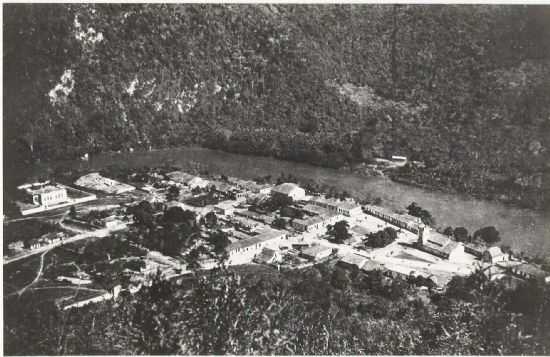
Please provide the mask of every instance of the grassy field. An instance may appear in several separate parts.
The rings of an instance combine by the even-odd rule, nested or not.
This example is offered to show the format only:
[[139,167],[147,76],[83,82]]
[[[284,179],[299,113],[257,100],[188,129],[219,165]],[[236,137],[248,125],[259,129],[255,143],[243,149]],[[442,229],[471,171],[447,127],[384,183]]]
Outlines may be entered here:
[[35,278],[40,265],[40,255],[36,255],[4,266],[4,276],[3,280],[4,286],[4,296],[22,288],[31,282]]
[[39,219],[31,219],[29,220],[12,222],[4,225],[3,228],[3,238],[4,246],[6,247],[8,243],[20,240],[24,242],[41,236],[47,233],[54,232],[63,232],[63,230],[53,224],[37,220]]

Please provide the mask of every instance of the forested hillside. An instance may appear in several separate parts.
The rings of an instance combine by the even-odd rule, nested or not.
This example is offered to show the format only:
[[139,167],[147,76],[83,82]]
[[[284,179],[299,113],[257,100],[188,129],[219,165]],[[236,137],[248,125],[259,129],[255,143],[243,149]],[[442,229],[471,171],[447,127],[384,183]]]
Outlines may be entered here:
[[240,272],[231,271],[207,273],[199,278],[192,277],[181,283],[156,280],[150,288],[144,287],[135,295],[125,294],[116,300],[67,311],[58,311],[51,300],[39,299],[28,292],[19,298],[14,297],[6,302],[11,307],[4,312],[4,352],[9,355],[112,354],[183,355],[200,354],[355,355],[359,354],[430,355],[544,355],[550,352],[550,302],[546,284],[531,282],[513,291],[507,290],[503,284],[488,281],[482,273],[468,278],[455,277],[444,294],[418,290],[413,279],[388,280],[379,272],[370,274],[348,273],[321,265],[303,271],[278,273],[272,268],[257,266],[243,266]]
[[367,161],[373,157],[400,154],[426,162],[427,168],[419,171],[407,168],[395,174],[396,179],[463,191],[517,202],[542,208],[548,188],[550,128],[550,6],[288,5],[96,5],[90,4],[48,5],[13,4],[4,6],[4,151],[8,162],[60,159],[99,151],[141,149],[197,144],[235,152],[266,155],[336,167]]

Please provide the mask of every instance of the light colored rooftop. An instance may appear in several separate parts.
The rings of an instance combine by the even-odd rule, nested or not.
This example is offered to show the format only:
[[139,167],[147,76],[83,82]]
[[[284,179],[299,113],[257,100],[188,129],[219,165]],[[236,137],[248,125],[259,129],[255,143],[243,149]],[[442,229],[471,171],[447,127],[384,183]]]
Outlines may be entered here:
[[274,187],[273,187],[272,191],[279,193],[285,194],[289,194],[294,191],[298,189],[301,189],[297,184],[293,183],[283,183]]
[[430,230],[429,236],[423,241],[423,245],[434,250],[442,252],[446,254],[449,254],[460,244],[452,240],[448,237],[442,234],[432,230]]
[[302,253],[307,255],[314,256],[318,254],[332,249],[329,247],[328,247],[321,245],[315,245],[307,248],[303,249]]
[[384,269],[384,265],[380,263],[373,260],[368,259],[363,265],[361,268],[362,270],[367,271],[376,270],[380,270]]
[[99,173],[95,172],[80,177],[75,183],[78,186],[85,187],[93,189],[100,191],[104,191],[108,193],[121,192],[132,190],[135,188],[130,185],[123,183],[117,181],[112,179],[101,176]]
[[492,257],[496,257],[500,256],[504,254],[501,249],[501,248],[497,246],[495,246],[488,248],[487,251]]
[[340,261],[347,264],[351,265],[355,265],[359,267],[360,268],[365,264],[367,260],[366,258],[356,254],[352,253],[344,256]]
[[36,189],[28,188],[26,189],[28,193],[35,194],[41,194],[59,191],[65,190],[66,189],[57,185],[51,184]]
[[282,237],[286,233],[282,231],[269,228],[264,229],[259,234],[248,239],[244,239],[230,244],[228,248],[229,252],[237,249],[249,247],[259,243],[265,242]]
[[360,205],[352,201],[348,200],[339,200],[335,198],[317,197],[311,198],[311,202],[327,205],[334,207],[337,207],[346,210],[350,210],[358,208],[360,208]]

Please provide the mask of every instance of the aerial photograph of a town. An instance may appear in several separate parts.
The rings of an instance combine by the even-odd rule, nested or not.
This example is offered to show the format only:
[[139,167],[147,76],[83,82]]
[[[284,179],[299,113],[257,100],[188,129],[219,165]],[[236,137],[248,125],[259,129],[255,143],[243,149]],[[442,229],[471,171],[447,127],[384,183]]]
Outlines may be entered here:
[[4,3],[2,7],[3,95],[2,99],[3,165],[3,355],[550,355],[550,4],[400,4],[380,3],[279,3],[56,3]]

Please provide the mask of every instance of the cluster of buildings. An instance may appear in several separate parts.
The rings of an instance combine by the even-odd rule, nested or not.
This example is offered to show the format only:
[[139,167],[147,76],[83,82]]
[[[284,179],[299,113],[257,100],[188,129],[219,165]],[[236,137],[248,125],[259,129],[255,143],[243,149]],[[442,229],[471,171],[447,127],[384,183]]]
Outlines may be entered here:
[[[218,212],[231,213],[229,220],[246,228],[244,232],[234,231],[231,236],[237,240],[228,247],[230,259],[230,264],[243,264],[254,260],[259,261],[277,261],[279,257],[286,254],[293,253],[309,261],[316,261],[332,254],[332,248],[317,244],[300,244],[304,239],[306,232],[317,238],[326,233],[327,226],[343,219],[353,217],[362,213],[360,206],[351,200],[345,201],[307,196],[304,189],[293,183],[282,183],[271,188],[269,194],[273,197],[282,197],[292,200],[294,208],[302,212],[303,217],[289,219],[289,226],[284,230],[280,230],[269,227],[273,222],[275,217],[269,214],[246,210],[235,210],[235,206],[225,203],[216,208]],[[264,194],[259,190],[255,191]]]
[[[298,262],[295,266],[324,260],[332,256],[338,248],[319,239],[327,233],[327,226],[342,220],[349,221],[351,237],[364,238],[376,225],[369,225],[360,220],[370,220],[384,225],[388,224],[407,231],[414,241],[409,245],[412,249],[458,266],[470,263],[474,257],[483,263],[497,266],[519,278],[526,279],[543,275],[539,269],[529,264],[510,263],[511,257],[497,247],[489,247],[458,242],[422,224],[414,217],[396,214],[380,207],[368,205],[362,207],[352,199],[342,200],[320,196],[308,196],[304,189],[294,183],[283,183],[275,186],[229,177],[218,179],[206,179],[180,171],[172,171],[159,178],[164,189],[172,185],[189,190],[199,189],[203,193],[213,193],[217,200],[201,207],[176,201],[167,202],[165,208],[175,205],[195,212],[198,220],[210,212],[216,212],[221,229],[229,234],[230,243],[226,248],[228,265],[236,265],[254,262],[265,264],[280,264],[291,255]],[[412,271],[399,265],[376,260],[373,256],[359,253],[351,245],[340,251],[341,257],[337,265],[347,269],[357,269],[367,272],[378,270],[389,276],[407,275]],[[20,186],[27,196],[29,203],[46,209],[70,202],[70,188],[57,184],[46,182]],[[104,177],[96,172],[78,178],[75,185],[96,191],[112,194],[119,194],[136,190],[133,186]],[[147,263],[142,275],[152,273],[160,268],[169,276],[178,276],[186,267],[178,260],[151,252],[146,259]],[[262,207],[249,203],[270,198],[285,198],[299,214],[295,217],[288,217],[276,212],[264,212]],[[63,236],[49,235],[30,241],[30,249],[62,242]],[[112,228],[122,223],[118,216],[111,215],[101,220],[103,227]],[[273,228],[280,226],[274,224],[275,219],[285,219],[286,228]],[[206,257],[202,268],[213,266],[217,263]],[[433,276],[427,272],[422,272],[426,276]],[[394,161],[404,161],[396,157]]]
[[44,246],[48,246],[58,244],[62,242],[65,237],[65,234],[61,232],[53,232],[44,235],[38,238],[31,239],[28,243],[30,249],[36,249],[40,248]]

